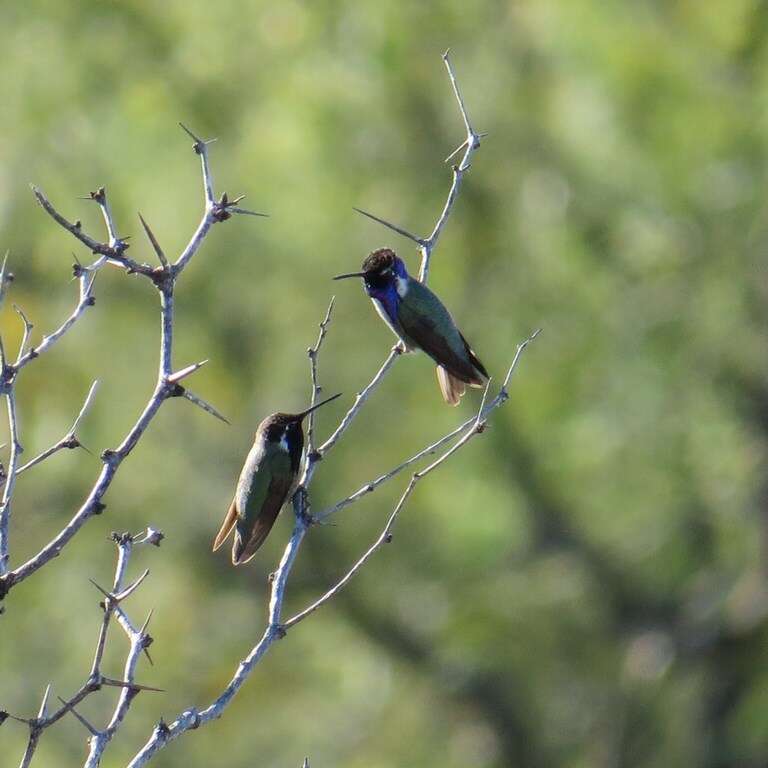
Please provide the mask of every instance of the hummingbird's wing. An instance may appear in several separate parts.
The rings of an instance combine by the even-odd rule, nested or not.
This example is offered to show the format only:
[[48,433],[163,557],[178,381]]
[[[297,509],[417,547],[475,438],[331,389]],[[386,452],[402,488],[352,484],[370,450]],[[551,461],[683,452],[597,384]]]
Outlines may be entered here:
[[252,559],[268,535],[282,507],[287,500],[293,483],[287,478],[273,477],[268,490],[267,496],[251,526],[248,520],[249,516],[246,512],[245,519],[239,518],[236,530],[233,546],[232,560],[235,565],[246,563]]
[[219,549],[228,537],[232,530],[237,518],[237,512],[236,501],[233,500],[226,514],[222,524],[214,540],[212,549],[215,551]]
[[232,554],[232,562],[236,565],[248,562],[255,554],[268,535],[295,482],[296,476],[289,453],[278,446],[256,449],[255,462],[250,455],[241,475],[234,501],[237,511],[234,527],[235,531]]
[[[465,350],[470,360],[474,366],[486,380],[490,377],[485,367],[460,331],[459,330],[459,335],[464,345]],[[485,382],[480,382],[479,387],[483,386]],[[477,384],[470,383],[471,386],[478,386]]]
[[415,280],[409,280],[407,293],[398,304],[398,319],[404,331],[411,340],[454,378],[472,386],[483,386],[487,377],[487,372],[456,326],[451,315],[436,295],[426,286]]

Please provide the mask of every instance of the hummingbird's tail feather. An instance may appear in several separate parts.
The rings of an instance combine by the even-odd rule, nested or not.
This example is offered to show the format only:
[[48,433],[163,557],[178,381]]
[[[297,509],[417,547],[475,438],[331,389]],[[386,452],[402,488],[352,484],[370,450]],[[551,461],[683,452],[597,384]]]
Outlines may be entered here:
[[453,376],[443,367],[438,365],[436,368],[438,382],[443,396],[446,403],[452,406],[457,406],[466,389],[466,384],[457,378]]
[[239,565],[247,563],[256,555],[257,551],[264,542],[272,528],[280,510],[279,505],[274,513],[263,510],[248,534],[248,539],[243,538],[245,531],[241,531],[239,525],[236,529],[232,552],[232,565]]
[[212,549],[215,551],[219,549],[230,534],[237,519],[237,511],[234,499],[214,540]]

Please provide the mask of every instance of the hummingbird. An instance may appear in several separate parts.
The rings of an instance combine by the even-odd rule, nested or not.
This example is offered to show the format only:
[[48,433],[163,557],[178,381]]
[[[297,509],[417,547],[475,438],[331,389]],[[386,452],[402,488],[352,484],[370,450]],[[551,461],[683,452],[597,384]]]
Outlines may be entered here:
[[405,345],[407,351],[421,349],[437,363],[437,378],[443,397],[448,404],[456,406],[467,386],[482,387],[488,379],[487,371],[457,327],[449,312],[440,300],[426,285],[410,276],[403,261],[390,248],[382,248],[371,253],[363,262],[362,271],[337,275],[335,280],[357,277],[363,278],[364,288],[382,319]]
[[234,529],[232,565],[240,565],[251,560],[269,533],[282,507],[295,491],[304,444],[303,420],[308,414],[339,397],[339,393],[297,414],[275,413],[265,418],[258,426],[252,447],[241,470],[234,497],[213,544],[213,551],[218,550]]

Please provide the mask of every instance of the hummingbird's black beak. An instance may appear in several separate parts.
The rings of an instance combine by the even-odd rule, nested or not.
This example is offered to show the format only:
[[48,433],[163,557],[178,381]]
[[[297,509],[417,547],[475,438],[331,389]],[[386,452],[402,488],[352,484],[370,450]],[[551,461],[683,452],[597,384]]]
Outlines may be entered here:
[[333,280],[337,280],[350,278],[361,277],[365,277],[367,273],[362,271],[360,272],[345,273],[333,277]]
[[301,420],[310,413],[314,411],[324,405],[340,397],[342,393],[339,393],[318,403],[302,412],[296,415],[300,421]]

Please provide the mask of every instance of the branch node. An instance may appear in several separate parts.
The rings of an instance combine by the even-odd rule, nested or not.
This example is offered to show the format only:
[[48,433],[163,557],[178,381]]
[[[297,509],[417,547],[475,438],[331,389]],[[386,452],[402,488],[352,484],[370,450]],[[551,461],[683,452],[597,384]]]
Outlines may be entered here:
[[148,527],[144,538],[141,543],[147,543],[152,545],[159,548],[161,542],[165,538],[165,534],[160,530],[152,527]]
[[206,145],[210,144],[216,141],[216,138],[204,140],[195,135],[187,126],[180,122],[179,125],[194,141],[193,148],[197,155],[202,154],[205,150]]
[[129,533],[120,533],[116,531],[112,531],[108,538],[117,544],[123,544],[127,543],[125,538],[127,535],[129,540],[131,538]]
[[284,625],[278,623],[270,624],[270,631],[274,634],[277,639],[282,639],[287,635],[287,631]]

